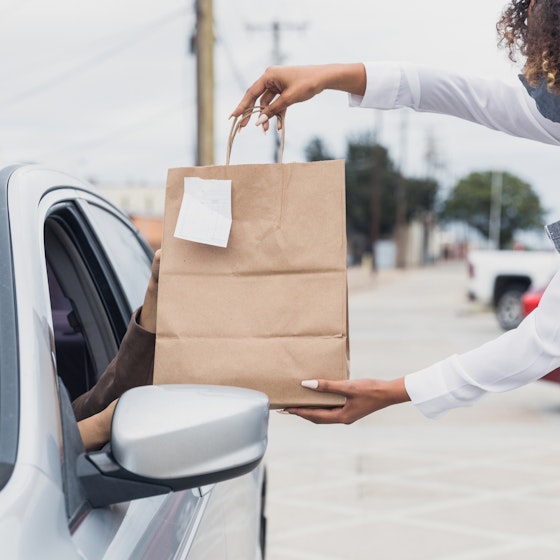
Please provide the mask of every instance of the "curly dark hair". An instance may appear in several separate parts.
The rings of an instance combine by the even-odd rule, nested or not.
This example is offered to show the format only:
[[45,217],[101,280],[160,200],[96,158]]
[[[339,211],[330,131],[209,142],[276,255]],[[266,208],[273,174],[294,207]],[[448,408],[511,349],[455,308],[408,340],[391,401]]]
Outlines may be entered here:
[[506,49],[511,60],[516,63],[518,53],[524,57],[523,75],[531,85],[536,86],[541,79],[545,78],[549,89],[560,94],[560,0],[512,0],[504,9],[501,17],[496,26],[499,38],[499,45]]

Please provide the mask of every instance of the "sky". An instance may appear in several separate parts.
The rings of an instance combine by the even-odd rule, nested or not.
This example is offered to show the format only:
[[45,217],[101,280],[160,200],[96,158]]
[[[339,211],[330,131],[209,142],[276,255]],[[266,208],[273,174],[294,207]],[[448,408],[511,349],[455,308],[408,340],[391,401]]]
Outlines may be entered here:
[[[90,3],[77,0],[0,0],[0,67],[2,74],[0,93],[0,160],[41,162],[103,184],[164,184],[168,167],[195,165],[196,131],[195,57],[188,50],[195,23],[194,0],[99,0]],[[519,71],[496,44],[495,24],[506,2],[499,0],[470,0],[466,3],[449,0],[281,0],[214,0],[215,32],[215,106],[216,164],[223,164],[230,123],[227,119],[247,88],[272,61],[272,22],[279,21],[283,28],[280,45],[284,64],[312,64],[374,60],[403,60],[454,69],[465,73],[515,80]],[[438,163],[436,175],[446,190],[471,171],[491,170],[512,172],[532,185],[552,219],[560,219],[560,189],[556,183],[559,148],[519,139],[450,117],[415,113],[409,109],[385,112],[350,108],[344,92],[325,92],[311,100],[288,109],[284,161],[304,161],[304,148],[313,137],[321,138],[335,157],[343,158],[348,138],[374,131],[407,175],[423,177],[427,172],[426,152],[430,143],[435,145]],[[235,141],[231,163],[272,162],[274,138],[249,125]]]

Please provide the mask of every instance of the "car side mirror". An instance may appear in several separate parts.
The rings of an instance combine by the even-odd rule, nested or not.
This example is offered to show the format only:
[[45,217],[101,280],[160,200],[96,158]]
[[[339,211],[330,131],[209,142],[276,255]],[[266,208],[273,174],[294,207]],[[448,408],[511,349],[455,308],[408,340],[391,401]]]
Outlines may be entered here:
[[110,450],[82,454],[78,460],[78,474],[91,504],[96,507],[133,499],[211,484],[239,476],[251,471],[259,464],[266,451],[269,407],[268,397],[260,392],[234,387],[195,385],[151,385],[132,389],[124,393],[119,400],[113,418]]

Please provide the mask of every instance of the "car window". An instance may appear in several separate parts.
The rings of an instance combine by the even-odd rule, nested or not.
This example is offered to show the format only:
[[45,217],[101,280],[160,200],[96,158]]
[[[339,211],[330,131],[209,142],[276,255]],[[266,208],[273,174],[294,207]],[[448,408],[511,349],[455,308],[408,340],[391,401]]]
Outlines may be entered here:
[[62,202],[52,208],[44,224],[44,243],[49,293],[51,308],[62,427],[63,443],[61,458],[62,476],[67,515],[71,525],[81,518],[87,507],[85,495],[76,475],[75,460],[83,449],[70,402],[93,386],[117,351],[118,331],[115,327],[115,319],[111,320],[111,309],[118,316],[119,307],[111,300],[107,299],[108,289],[107,270],[103,270],[96,256],[91,237],[87,235],[87,223],[74,202]]
[[116,309],[114,302],[108,301],[105,287],[107,283],[86,241],[78,235],[83,225],[74,206],[70,204],[63,204],[54,209],[46,221],[44,229],[45,250],[58,373],[73,399],[91,388],[117,352],[118,332],[111,317],[110,309]]
[[67,405],[61,409],[63,420],[63,477],[67,512],[71,525],[80,515],[85,503],[85,499],[72,467],[79,452],[80,439],[69,403],[93,387],[116,353],[132,309],[142,303],[151,268],[151,256],[135,230],[117,215],[96,205],[90,205],[81,200],[59,202],[50,209],[44,228],[44,244],[53,326],[57,373],[60,383],[60,402]]
[[65,386],[72,400],[91,388],[96,380],[92,358],[90,351],[83,333],[77,320],[72,301],[66,297],[62,288],[51,266],[47,260],[47,273],[52,316],[55,351],[57,359],[57,371]]
[[110,208],[79,200],[60,203],[52,208],[45,224],[45,246],[57,360],[58,372],[70,394],[72,400],[91,388],[99,378],[115,354],[126,329],[132,310],[142,304],[151,269],[152,251],[133,226]]
[[111,262],[123,290],[124,295],[132,311],[142,304],[146,288],[151,272],[151,262],[152,258],[151,251],[146,244],[142,242],[137,233],[129,224],[122,220],[118,216],[95,204],[90,204],[88,208],[97,235]]

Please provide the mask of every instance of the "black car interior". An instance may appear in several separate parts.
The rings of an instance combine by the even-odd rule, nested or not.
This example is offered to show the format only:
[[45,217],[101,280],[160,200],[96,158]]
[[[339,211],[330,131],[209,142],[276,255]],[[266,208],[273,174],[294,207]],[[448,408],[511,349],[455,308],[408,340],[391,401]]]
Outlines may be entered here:
[[93,280],[79,252],[61,222],[49,217],[45,224],[45,250],[47,262],[50,295],[54,326],[54,333],[58,373],[68,390],[72,400],[92,387],[117,352],[117,344],[100,296]]

